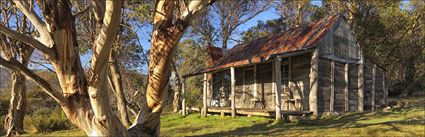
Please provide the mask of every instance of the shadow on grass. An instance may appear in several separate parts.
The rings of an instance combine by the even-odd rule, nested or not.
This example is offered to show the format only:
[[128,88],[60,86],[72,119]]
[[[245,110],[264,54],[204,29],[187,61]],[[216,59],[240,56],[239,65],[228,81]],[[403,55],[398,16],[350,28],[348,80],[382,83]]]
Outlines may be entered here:
[[[336,129],[341,129],[341,130],[350,128],[355,130],[358,128],[367,128],[367,134],[370,135],[376,134],[379,132],[383,132],[394,131],[406,134],[412,136],[416,136],[420,133],[409,132],[409,131],[402,130],[398,127],[402,127],[410,125],[415,125],[420,126],[425,124],[425,118],[414,119],[406,118],[406,117],[391,119],[393,115],[402,115],[400,114],[395,114],[395,112],[387,112],[377,111],[375,112],[349,113],[341,116],[335,117],[324,118],[317,121],[307,121],[303,120],[296,123],[273,124],[265,123],[256,124],[252,126],[248,127],[242,127],[231,131],[223,132],[219,132],[200,135],[198,136],[236,136],[259,135],[268,135],[285,134],[285,131],[292,130],[290,131],[295,131],[299,130],[301,134],[306,131],[310,131],[335,128]],[[391,128],[381,128],[383,126],[387,126]],[[399,112],[408,111],[404,109]],[[360,121],[369,121],[367,122],[358,122]],[[371,126],[378,126],[376,127],[369,127]]]

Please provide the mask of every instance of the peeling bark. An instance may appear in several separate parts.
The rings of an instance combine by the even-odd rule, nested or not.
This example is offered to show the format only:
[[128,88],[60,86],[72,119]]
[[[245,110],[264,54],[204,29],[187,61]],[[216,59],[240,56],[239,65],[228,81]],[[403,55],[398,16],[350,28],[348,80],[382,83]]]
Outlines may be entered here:
[[[187,4],[182,1],[177,2],[173,1],[156,1],[156,7],[157,11],[154,21],[155,26],[152,38],[151,59],[149,66],[149,82],[147,90],[146,101],[142,102],[144,105],[132,127],[127,130],[122,123],[114,113],[110,104],[107,83],[110,54],[112,49],[112,44],[116,38],[120,22],[122,0],[106,1],[94,0],[92,3],[96,20],[96,27],[98,36],[93,44],[91,65],[88,72],[87,77],[81,63],[77,42],[74,17],[71,13],[71,3],[65,0],[49,1],[39,0],[38,5],[44,17],[45,22],[31,9],[26,1],[13,1],[21,4],[16,5],[31,22],[41,34],[38,39],[25,35],[16,35],[20,33],[7,29],[1,29],[0,33],[2,33],[30,45],[39,50],[45,55],[54,68],[59,82],[59,88],[54,88],[51,84],[34,73],[25,66],[14,61],[6,60],[0,57],[0,64],[4,66],[19,72],[41,86],[45,92],[57,101],[61,106],[69,120],[76,126],[90,136],[159,136],[159,127],[163,96],[166,92],[170,74],[171,57],[173,56],[174,47],[180,39],[194,14],[198,11],[212,3],[214,1],[191,1]],[[176,10],[179,6],[181,11]]]
[[4,128],[6,131],[6,136],[9,136],[18,135],[24,132],[23,126],[23,122],[25,114],[25,110],[27,105],[26,92],[26,85],[25,87],[26,79],[23,75],[19,73],[21,72],[14,71],[12,74],[12,85],[11,96],[8,113],[5,119]]
[[173,78],[175,78],[175,82],[174,87],[175,85],[175,90],[173,100],[173,112],[178,112],[181,108],[181,94],[182,84],[179,74],[177,70],[177,68],[174,62],[172,62],[173,69],[175,77]]
[[119,117],[122,123],[127,127],[129,127],[131,123],[129,119],[128,113],[127,110],[127,102],[125,97],[124,90],[122,83],[121,73],[120,72],[118,63],[115,59],[115,55],[113,51],[109,60],[109,77],[110,83],[112,87],[112,90],[114,90],[116,95],[117,101],[117,106],[119,114]]
[[[187,5],[182,1],[178,1],[181,3],[176,3],[173,1],[162,1],[158,0],[156,3],[153,23],[154,27],[152,38],[152,43],[150,51],[150,56],[148,80],[146,95],[146,101],[133,126],[129,129],[130,135],[138,135],[138,133],[134,133],[134,131],[142,130],[144,135],[155,136],[159,136],[160,118],[162,111],[162,104],[167,88],[171,71],[171,63],[176,44],[177,44],[194,15],[200,10],[215,2],[213,1],[196,1],[198,0],[190,1]],[[181,7],[179,13],[174,13],[178,7]]]

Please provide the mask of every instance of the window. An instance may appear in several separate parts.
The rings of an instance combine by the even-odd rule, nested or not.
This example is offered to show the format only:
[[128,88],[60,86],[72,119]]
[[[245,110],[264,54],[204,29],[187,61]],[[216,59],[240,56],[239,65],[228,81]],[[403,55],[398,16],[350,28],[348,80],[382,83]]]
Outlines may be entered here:
[[289,72],[290,62],[289,58],[282,58],[281,63],[281,81],[282,87],[284,90],[289,88],[289,78],[290,74]]
[[281,74],[282,72],[281,78],[281,82],[284,89],[288,88],[289,80],[289,64],[282,64],[281,67]]

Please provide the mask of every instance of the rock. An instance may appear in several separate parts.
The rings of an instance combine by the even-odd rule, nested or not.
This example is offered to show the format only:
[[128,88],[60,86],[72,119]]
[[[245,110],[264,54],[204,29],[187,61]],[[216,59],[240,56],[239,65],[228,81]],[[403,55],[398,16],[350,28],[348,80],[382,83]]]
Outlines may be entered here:
[[383,111],[384,112],[389,112],[392,108],[389,106],[388,106],[384,108]]

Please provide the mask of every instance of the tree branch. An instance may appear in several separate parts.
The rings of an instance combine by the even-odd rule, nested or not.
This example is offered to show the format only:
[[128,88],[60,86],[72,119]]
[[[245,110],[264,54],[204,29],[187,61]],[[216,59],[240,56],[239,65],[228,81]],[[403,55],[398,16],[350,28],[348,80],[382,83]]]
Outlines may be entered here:
[[40,34],[42,41],[42,43],[49,47],[52,47],[54,42],[49,33],[46,26],[46,23],[42,21],[40,17],[38,16],[32,8],[31,9],[23,3],[21,2],[27,2],[20,0],[13,0],[13,2],[18,9],[29,19],[36,29]]
[[55,57],[56,55],[56,54],[53,49],[50,48],[46,46],[42,43],[37,40],[33,39],[33,38],[15,31],[10,29],[5,26],[0,24],[0,33],[2,33],[11,38],[17,40],[24,42],[24,43],[29,45],[52,57]]
[[10,69],[19,71],[34,82],[36,83],[43,88],[45,93],[46,93],[58,102],[61,106],[65,106],[67,104],[66,99],[60,92],[56,90],[46,81],[18,62],[16,62],[8,61],[2,58],[0,58],[0,64]]
[[89,5],[82,10],[73,15],[73,16],[78,18],[79,17],[84,14],[88,12],[91,6],[92,5]]
[[201,10],[208,6],[213,4],[216,0],[191,0],[188,5],[183,7],[185,10],[182,11],[179,18],[186,21],[186,22],[191,20],[193,16],[194,15]]
[[107,66],[108,61],[114,40],[115,40],[119,27],[121,19],[121,10],[122,2],[118,0],[119,1],[107,1],[106,4],[106,8],[105,15],[103,21],[103,26],[98,35],[95,42],[94,43],[94,49],[93,47],[94,52],[92,56],[92,62],[91,69],[93,69],[93,72],[99,72],[99,70],[106,66]]
[[105,11],[105,1],[93,0],[92,3],[93,10],[95,17],[96,21],[101,21],[104,17],[105,13],[104,15]]

